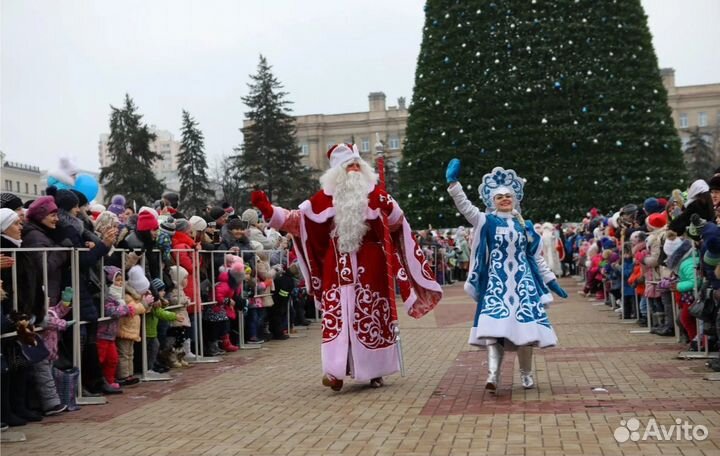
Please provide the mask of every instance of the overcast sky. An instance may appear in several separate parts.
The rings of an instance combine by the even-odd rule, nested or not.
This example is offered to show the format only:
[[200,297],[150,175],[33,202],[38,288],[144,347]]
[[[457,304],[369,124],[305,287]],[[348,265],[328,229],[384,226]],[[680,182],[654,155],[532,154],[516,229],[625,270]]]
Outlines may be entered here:
[[[256,71],[259,53],[265,55],[294,103],[294,114],[337,113],[367,110],[367,96],[370,91],[385,91],[390,106],[402,95],[410,101],[424,17],[422,0],[122,0],[0,0],[1,65],[0,70],[0,148],[8,159],[55,169],[59,155],[73,158],[81,168],[92,170],[98,169],[97,148],[100,133],[108,132],[110,105],[121,106],[125,92],[131,94],[146,123],[171,131],[178,140],[182,108],[190,111],[205,134],[207,152],[211,163],[243,141],[239,129],[246,108],[239,99],[247,93],[248,75]],[[720,42],[720,0],[643,0],[661,67],[674,66],[678,86],[720,82],[720,55],[712,46]]]

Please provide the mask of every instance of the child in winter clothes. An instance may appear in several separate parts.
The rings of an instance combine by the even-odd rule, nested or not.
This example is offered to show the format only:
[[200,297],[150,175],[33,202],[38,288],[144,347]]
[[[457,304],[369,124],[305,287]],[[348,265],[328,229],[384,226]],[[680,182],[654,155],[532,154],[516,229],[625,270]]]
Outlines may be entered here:
[[60,301],[54,306],[49,308],[43,321],[39,326],[45,330],[39,333],[49,353],[48,358],[32,366],[32,373],[35,380],[36,389],[44,415],[49,416],[60,413],[67,409],[66,405],[62,404],[57,392],[55,381],[52,372],[52,365],[58,358],[58,336],[60,331],[65,331],[71,324],[62,318],[70,312],[73,294],[73,288],[67,287],[62,293]]
[[666,265],[678,274],[678,281],[676,287],[680,295],[679,305],[680,309],[679,320],[686,332],[690,341],[690,350],[697,350],[697,328],[696,319],[690,315],[689,310],[694,301],[695,297],[694,291],[701,279],[697,277],[697,268],[699,264],[699,257],[696,250],[692,248],[692,242],[689,240],[683,240],[678,238],[667,240],[663,248],[667,256]]
[[257,251],[256,260],[255,276],[253,280],[253,284],[256,291],[255,295],[249,301],[248,320],[247,324],[248,330],[249,342],[256,343],[264,341],[265,337],[266,308],[271,307],[274,303],[272,298],[272,294],[274,290],[274,280],[276,271],[270,267],[268,253],[264,251]]
[[97,340],[98,357],[106,382],[115,388],[120,388],[116,381],[116,372],[119,361],[119,357],[116,344],[119,322],[118,318],[128,316],[132,317],[135,311],[125,303],[123,290],[124,278],[121,270],[114,266],[106,266],[104,270],[109,286],[106,293],[106,299],[104,304],[105,316],[111,319],[98,322]]
[[622,305],[624,319],[635,319],[635,298],[636,290],[630,283],[630,277],[632,276],[634,265],[631,247],[629,243],[626,243],[623,247],[623,258],[624,260],[622,265],[623,271],[623,293],[624,295]]
[[636,288],[636,292],[640,301],[639,305],[640,315],[638,323],[641,327],[647,325],[647,300],[645,297],[645,278],[643,265],[643,261],[647,253],[645,241],[647,235],[643,232],[637,231],[632,233],[631,238],[631,242],[633,258],[633,271],[628,282]]
[[156,242],[158,247],[161,252],[162,263],[166,266],[174,265],[174,259],[171,254],[172,244],[172,239],[175,233],[176,227],[174,219],[171,216],[163,215],[158,220],[160,224],[159,227],[158,236]]
[[141,325],[140,315],[145,313],[155,300],[149,290],[150,284],[141,266],[135,264],[128,272],[128,278],[125,290],[125,298],[126,304],[134,309],[134,315],[121,317],[119,323],[116,343],[119,355],[118,374],[117,372],[118,382],[121,386],[128,386],[138,383],[139,379],[133,376],[134,362],[134,343],[141,341],[140,333]]
[[238,347],[232,344],[230,337],[230,328],[233,323],[237,324],[237,320],[236,303],[242,298],[243,286],[243,281],[245,277],[245,267],[243,259],[238,256],[226,254],[225,266],[221,267],[215,291],[215,300],[224,306],[228,321],[222,331],[221,340],[221,349],[227,352],[233,352],[238,350]]
[[172,266],[170,269],[170,276],[173,282],[173,287],[172,292],[167,296],[170,304],[177,316],[176,320],[171,322],[171,326],[168,332],[168,344],[173,350],[176,356],[176,360],[179,365],[183,367],[188,367],[187,359],[194,360],[195,356],[191,350],[190,327],[190,320],[187,308],[190,302],[183,290],[187,287],[188,273],[182,266]]
[[160,279],[154,279],[153,284],[160,297],[160,299],[154,301],[146,315],[146,334],[147,364],[149,369],[149,373],[157,373],[156,366],[157,357],[160,346],[158,339],[158,326],[159,320],[170,322],[177,322],[182,323],[182,317],[173,312],[163,309],[163,303],[168,303],[165,299],[165,285]]

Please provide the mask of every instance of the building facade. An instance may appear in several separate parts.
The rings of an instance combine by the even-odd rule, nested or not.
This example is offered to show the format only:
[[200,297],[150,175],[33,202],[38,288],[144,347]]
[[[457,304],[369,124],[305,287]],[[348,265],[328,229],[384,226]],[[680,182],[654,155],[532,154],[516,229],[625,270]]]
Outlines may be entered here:
[[324,115],[318,114],[296,116],[296,136],[304,164],[320,172],[328,168],[327,151],[333,145],[339,143],[356,143],[362,157],[368,161],[373,161],[377,134],[384,145],[386,159],[397,162],[401,157],[408,115],[404,97],[399,98],[397,106],[386,106],[386,95],[381,92],[369,93],[369,111],[363,112]]
[[676,87],[675,80],[675,70],[671,68],[663,68],[661,72],[663,83],[668,93],[668,103],[672,110],[673,120],[685,150],[689,141],[690,133],[698,129],[703,137],[711,146],[715,153],[716,160],[720,158],[720,83]]
[[[169,131],[164,130],[160,130],[154,125],[150,125],[150,131],[156,135],[156,139],[150,143],[150,150],[161,155],[161,159],[154,161],[152,168],[155,175],[158,179],[164,179],[165,187],[170,190],[179,191],[180,184],[178,170],[178,166],[181,143],[175,140],[173,136]],[[98,157],[101,168],[110,165],[113,161],[108,148],[109,134],[101,134],[98,146]]]
[[6,161],[4,152],[0,151],[0,162],[2,162],[2,168],[0,168],[0,182],[2,182],[1,191],[15,194],[24,202],[28,200],[33,200],[44,194],[45,187],[42,182],[42,173],[39,167],[32,165]]

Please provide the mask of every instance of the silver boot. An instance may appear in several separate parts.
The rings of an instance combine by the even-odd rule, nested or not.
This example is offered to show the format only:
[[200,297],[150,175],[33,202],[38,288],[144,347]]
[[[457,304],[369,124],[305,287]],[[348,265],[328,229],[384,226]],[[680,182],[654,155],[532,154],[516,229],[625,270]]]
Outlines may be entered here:
[[485,389],[495,393],[500,384],[500,370],[504,353],[504,347],[500,344],[496,343],[487,346],[488,358],[488,376]]
[[517,348],[517,354],[519,362],[520,374],[521,382],[524,389],[532,389],[535,385],[532,372],[532,366],[533,346],[521,346]]

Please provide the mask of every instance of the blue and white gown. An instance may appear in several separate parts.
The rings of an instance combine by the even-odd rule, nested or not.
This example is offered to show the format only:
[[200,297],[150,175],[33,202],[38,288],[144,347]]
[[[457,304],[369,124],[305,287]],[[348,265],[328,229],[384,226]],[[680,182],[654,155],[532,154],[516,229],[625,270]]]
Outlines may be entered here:
[[485,213],[481,211],[470,202],[459,184],[447,189],[458,209],[474,227],[470,264],[470,273],[464,287],[465,291],[478,303],[469,340],[470,345],[485,345],[494,344],[498,338],[504,338],[517,346],[530,345],[541,347],[550,347],[557,344],[557,336],[548,318],[545,308],[553,299],[545,284],[557,278],[542,258],[542,238],[535,233],[532,222],[528,221],[524,225],[510,213],[499,212]]

